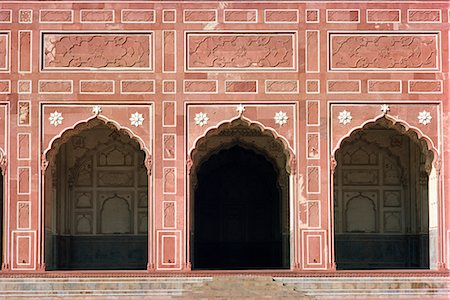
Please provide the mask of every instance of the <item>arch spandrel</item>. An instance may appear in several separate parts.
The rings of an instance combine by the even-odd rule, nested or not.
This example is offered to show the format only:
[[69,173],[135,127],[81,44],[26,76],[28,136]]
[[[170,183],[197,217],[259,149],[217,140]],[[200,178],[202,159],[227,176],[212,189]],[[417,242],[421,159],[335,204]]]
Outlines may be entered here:
[[[295,164],[296,142],[296,107],[292,104],[287,104],[258,106],[250,104],[248,105],[243,105],[244,110],[242,113],[238,111],[240,105],[236,104],[225,104],[221,105],[192,105],[188,106],[187,134],[188,132],[187,149],[188,160],[192,160],[192,153],[202,139],[215,134],[224,129],[240,122],[246,126],[253,128],[273,137],[277,141],[283,144],[284,149],[287,153],[290,160],[289,165]],[[281,125],[275,121],[275,115],[280,112],[285,113],[287,118],[285,123]],[[195,118],[200,113],[206,114],[207,118],[207,123],[202,125],[196,124]]]
[[[433,152],[435,162],[439,159],[440,154],[441,136],[441,131],[439,127],[439,121],[440,107],[438,104],[420,105],[415,105],[387,104],[388,111],[385,113],[381,111],[383,103],[370,105],[362,104],[347,105],[331,104],[330,125],[330,135],[331,143],[330,147],[332,159],[344,140],[354,133],[376,123],[383,119],[387,121],[387,125],[397,130],[402,133],[411,134],[413,139],[415,137],[419,140],[426,142],[427,149]],[[423,112],[429,113],[430,122],[425,124],[421,123],[418,115]],[[345,110],[351,117],[347,123],[339,120]]]
[[[42,111],[43,115],[42,138],[42,165],[45,170],[53,155],[57,153],[59,146],[71,137],[81,131],[95,126],[99,124],[104,124],[125,133],[139,144],[141,149],[146,153],[146,164],[149,171],[151,167],[151,127],[153,121],[151,117],[151,106],[138,105],[134,106],[101,105],[103,106],[89,105],[78,105],[74,106],[54,105],[44,105]],[[63,118],[60,124],[56,124],[49,119],[51,114],[56,112]],[[138,112],[137,118],[132,117]],[[100,108],[100,112],[95,110]],[[131,119],[138,121],[133,122]]]

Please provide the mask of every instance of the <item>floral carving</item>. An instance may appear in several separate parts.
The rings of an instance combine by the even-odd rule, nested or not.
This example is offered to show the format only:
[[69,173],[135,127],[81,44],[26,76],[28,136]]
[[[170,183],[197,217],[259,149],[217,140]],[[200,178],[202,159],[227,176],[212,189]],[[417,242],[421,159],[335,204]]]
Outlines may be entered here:
[[203,69],[257,69],[270,68],[295,69],[294,61],[293,34],[266,34],[262,33],[256,34],[215,34],[197,33],[188,35],[188,63],[187,68],[192,70]]
[[382,105],[381,105],[380,109],[383,114],[386,115],[390,110],[390,109],[389,105],[385,104],[384,104]]
[[206,125],[209,119],[206,113],[201,112],[196,114],[194,120],[196,125],[202,126]]
[[351,122],[352,118],[351,113],[345,110],[340,112],[338,117],[339,123],[345,125]]
[[92,109],[92,113],[96,115],[96,116],[100,114],[102,111],[102,110],[101,106],[97,105],[95,105]]
[[56,127],[61,124],[64,118],[63,118],[61,113],[56,111],[52,113],[50,113],[50,117],[48,118],[50,122],[50,124],[55,126]]
[[418,117],[417,117],[420,124],[425,125],[431,123],[432,116],[431,116],[430,112],[428,112],[424,110],[425,111],[419,112],[419,113]]
[[330,46],[331,60],[330,68],[333,70],[362,69],[403,69],[407,71],[409,69],[434,69],[438,68],[437,59],[437,34],[414,34],[392,35],[386,34],[382,35],[376,34],[332,34]]
[[138,127],[142,125],[144,120],[143,115],[137,112],[133,113],[129,119],[132,126]]
[[288,119],[287,113],[280,111],[276,113],[274,119],[276,124],[282,126],[287,123]]
[[130,35],[120,34],[44,34],[44,40],[43,69],[82,69],[91,70],[91,68],[104,69],[129,68],[143,68],[152,69],[151,54],[151,34]]

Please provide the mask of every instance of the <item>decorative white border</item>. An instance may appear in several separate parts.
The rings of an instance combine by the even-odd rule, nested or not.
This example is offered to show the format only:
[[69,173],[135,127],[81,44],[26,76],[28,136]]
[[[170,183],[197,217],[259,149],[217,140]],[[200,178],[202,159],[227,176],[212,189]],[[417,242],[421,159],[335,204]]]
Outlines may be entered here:
[[[171,161],[175,161],[176,160],[177,148],[177,135],[173,133],[166,133],[162,135],[162,144],[163,160]],[[166,156],[166,152],[164,151],[165,147],[165,143],[164,143],[166,135],[167,136],[173,136],[174,144],[174,153],[173,158],[167,158]]]
[[[90,24],[94,23],[98,24],[101,23],[108,24],[115,23],[115,10],[111,9],[80,9],[79,13],[80,19],[80,23],[84,23],[86,24],[90,23]],[[90,12],[103,13],[112,12],[112,20],[110,21],[84,21],[83,18],[83,12],[87,12],[86,11]]]
[[[17,169],[17,186],[16,184],[17,191],[17,195],[31,195],[31,189],[32,183],[31,185],[32,177],[32,173],[31,166],[18,166]],[[20,189],[21,183],[20,178],[21,170],[27,170],[28,174],[28,181],[27,186],[25,186],[28,192],[20,192]],[[27,183],[23,183],[21,184],[26,184]]]
[[[12,265],[11,266],[11,270],[35,270],[36,268],[35,261],[31,259],[33,254],[36,254],[37,247],[36,234],[36,230],[11,230],[11,241],[10,245],[11,249],[10,249]],[[18,237],[19,239],[21,237],[30,239],[29,248],[29,257],[28,259],[30,263],[29,264],[19,263],[17,260],[19,257]],[[28,268],[20,266],[29,266]],[[36,242],[32,243],[33,239]],[[29,234],[27,235],[21,235],[23,234]],[[14,245],[16,247],[14,250]]]
[[[322,213],[321,200],[309,200],[309,199],[305,201],[306,205],[305,204],[306,210],[306,224],[309,229],[321,229],[322,223]],[[310,217],[310,204],[314,204],[312,203],[317,203],[318,219],[318,225],[316,226],[311,226]]]
[[[127,79],[125,80],[120,80],[120,93],[123,94],[155,94],[156,86],[155,80],[138,79],[138,80]],[[147,92],[139,92],[141,91],[135,92],[123,92],[123,83],[125,82],[148,82],[149,84],[151,83],[153,87],[153,91]],[[114,88],[113,89],[114,91]]]
[[[264,81],[265,91],[263,91],[267,94],[298,94],[299,92],[299,80],[287,80],[289,79],[284,80],[280,79],[281,80],[273,79],[268,79]],[[289,91],[268,91],[267,88],[267,82],[295,82],[296,86],[296,90],[291,92]],[[258,90],[258,84],[257,86],[257,92]]]
[[[407,9],[407,22],[413,24],[431,24],[442,23],[442,10],[440,9]],[[424,12],[428,12],[435,11],[439,13],[439,21],[411,21],[410,18],[410,12],[411,12],[414,11],[420,12],[420,11]]]
[[[326,9],[326,23],[332,23],[330,24],[337,23],[345,23],[349,24],[354,23],[352,24],[359,23],[360,23],[361,18],[360,17],[360,9],[355,8],[353,9],[337,9],[334,8],[330,9]],[[356,21],[330,21],[329,16],[329,11],[348,11],[346,12],[357,11],[358,13],[358,20]]]
[[[73,94],[73,80],[38,80],[38,93],[41,94]],[[41,91],[41,83],[45,83],[46,82],[65,82],[70,83],[71,88],[70,92],[45,92]],[[82,94],[81,91],[80,94]]]
[[[32,81],[30,80],[18,80],[17,83],[17,93],[20,94],[31,94],[32,92]],[[22,82],[28,82],[30,87],[30,90],[27,92],[21,92],[19,87]]]
[[32,108],[31,101],[27,100],[19,100],[18,103],[17,109],[18,111],[20,107],[20,103],[28,103],[29,110],[28,114],[29,122],[28,124],[20,124],[19,120],[20,116],[20,111],[17,112],[17,126],[31,126],[31,119],[32,113],[31,115]]
[[[443,80],[419,80],[413,79],[415,80],[408,80],[408,93],[411,94],[442,94],[443,92],[443,87],[444,83]],[[436,82],[434,83],[440,82],[440,91],[434,92],[427,92],[415,91],[411,91],[410,88],[411,82]]]
[[[60,24],[64,23],[69,24],[73,24],[74,20],[74,10],[72,9],[40,9],[39,12],[39,23],[44,24]],[[71,17],[70,21],[42,21],[42,11],[49,12],[60,12],[64,11],[69,12],[71,13]]]
[[[115,94],[115,81],[113,80],[80,80],[79,83],[79,94]],[[83,82],[92,82],[90,83],[99,82],[111,82],[112,84],[112,91],[110,92],[86,92],[82,91],[81,86]]]
[[9,21],[0,21],[0,23],[12,23],[12,10],[10,9],[1,9],[0,12],[9,11]]
[[[177,17],[177,10],[175,9],[165,9],[163,10],[162,11],[162,23],[176,23]],[[174,14],[174,20],[172,21],[167,21],[165,18],[165,12],[170,12],[171,10]]]
[[1,91],[0,94],[10,94],[11,92],[11,80],[0,80],[0,82],[7,82],[8,86],[8,90],[6,91]]
[[[17,147],[16,151],[17,155],[17,160],[20,161],[30,161],[31,159],[32,148],[31,145],[32,144],[31,139],[31,133],[27,132],[20,132],[18,133],[17,134]],[[20,143],[21,137],[19,136],[28,136],[28,157],[21,157],[20,154]]]
[[[318,30],[306,30],[305,33],[305,72],[308,73],[320,73],[321,62],[320,55],[321,49],[320,44],[320,31]],[[317,65],[317,70],[309,70],[308,61],[308,55],[309,57],[308,48],[308,32],[315,32],[317,35],[317,53],[316,51],[317,57],[316,56]]]
[[[393,80],[375,79],[368,79],[367,82],[367,93],[370,94],[401,94],[403,89],[402,84],[403,86],[403,81],[401,80]],[[397,91],[371,91],[370,88],[370,82],[373,82],[371,81],[378,82],[398,82],[399,84],[399,90]]]
[[[181,270],[182,268],[181,259],[183,242],[182,239],[182,235],[180,230],[156,230],[156,246],[157,252],[156,259],[157,257],[156,268],[158,270]],[[164,263],[164,237],[169,237],[174,238],[175,242],[175,251],[174,255],[175,261],[174,263]],[[161,242],[158,240],[161,236]],[[158,252],[161,251],[162,253]],[[177,267],[175,266],[180,265]]]
[[[192,79],[187,79],[183,80],[183,93],[186,94],[218,94],[218,80],[214,80]],[[186,91],[186,82],[214,82],[215,84],[215,91],[211,92],[206,91]]]
[[[33,32],[30,30],[19,30],[18,37],[18,72],[21,73],[32,73],[33,52]],[[29,57],[29,61],[30,69],[25,71],[21,70],[21,58],[24,56],[21,52],[21,38],[22,40],[21,33],[24,32],[28,32],[30,35],[30,45],[29,43],[30,52],[25,54],[25,57]]]
[[[163,110],[162,115],[162,126],[165,127],[177,127],[177,102],[175,101],[163,101],[163,105],[162,110]],[[166,123],[165,120],[165,115],[164,108],[165,103],[173,103],[174,113],[174,117],[173,115],[174,120],[174,124],[172,125]]]
[[[22,230],[31,230],[32,218],[31,220],[32,208],[32,201],[28,201],[19,200],[16,204],[16,217],[17,215],[16,224],[16,228]],[[21,204],[27,204],[28,206],[29,213],[28,214],[28,227],[22,227],[20,226],[19,213],[19,209]]]
[[10,73],[11,59],[12,59],[10,54],[11,52],[11,31],[2,31],[0,34],[0,36],[4,36],[6,37],[5,58],[5,66],[4,68],[0,68],[0,73]]
[[[258,80],[225,80],[224,83],[224,94],[258,94],[259,89],[258,86]],[[255,84],[256,91],[254,92],[233,92],[227,91],[227,83],[229,82],[254,82]]]
[[[307,127],[312,126],[320,126],[320,101],[318,100],[306,100],[306,108],[305,112],[306,112],[305,118],[306,124]],[[309,107],[308,103],[312,103],[313,102],[317,103],[318,110],[317,108],[318,113],[317,117],[318,123],[308,123]]]
[[[156,11],[153,9],[122,9],[121,12],[121,23],[127,24],[125,23],[141,24],[156,23]],[[153,12],[153,20],[149,21],[124,21],[123,17],[123,13],[126,12]]]
[[[307,81],[306,79],[305,92],[307,94],[320,94],[320,80],[318,79],[308,79]],[[308,91],[308,82],[317,82],[317,84],[318,88],[316,92],[314,92]]]
[[[309,160],[319,160],[320,158],[320,132],[307,132],[306,134],[305,149],[306,159]],[[316,135],[317,137],[318,144],[317,145],[317,153],[318,151],[317,157],[309,157],[309,153],[308,151],[309,146],[310,146],[308,142],[309,140],[309,136],[311,136],[312,135]]]
[[[177,32],[174,30],[163,30],[162,33],[162,49],[161,53],[162,57],[162,73],[176,73],[177,71],[177,52],[176,48],[177,44]],[[173,42],[173,54],[174,70],[172,71],[166,71],[165,68],[165,33],[167,32],[173,32],[174,39]]]
[[[217,9],[183,9],[183,22],[186,23],[217,23],[218,21],[218,13]],[[214,12],[214,20],[196,21],[187,21],[186,18],[186,12]]]
[[[340,80],[330,79],[332,80],[327,80],[327,94],[360,94],[361,92],[361,80]],[[329,88],[329,83],[332,82],[357,82],[358,84],[358,91],[330,91]]]
[[[177,193],[178,188],[177,179],[177,167],[163,167],[163,171],[162,176],[163,186],[162,193],[165,195],[176,195]],[[174,191],[172,192],[166,192],[166,183],[165,178],[166,174],[166,170],[169,170],[167,169],[171,169],[173,170],[174,180]]]
[[[371,24],[397,24],[401,23],[401,9],[366,9],[366,23]],[[398,12],[399,20],[397,21],[370,21],[369,19],[369,15],[368,13],[372,11],[381,12],[385,11],[386,12],[392,11],[396,11]]]
[[93,71],[101,73],[105,73],[132,72],[130,73],[139,72],[154,72],[155,58],[155,32],[151,30],[139,31],[141,30],[130,30],[126,31],[122,30],[117,31],[113,30],[108,31],[102,30],[81,30],[77,31],[71,30],[66,31],[42,30],[40,33],[40,40],[43,41],[45,35],[58,35],[69,36],[73,35],[92,36],[96,35],[119,36],[126,36],[132,34],[146,36],[149,40],[149,49],[151,53],[149,55],[149,67],[121,67],[95,68],[85,67],[81,68],[65,67],[47,67],[43,70],[43,64],[44,60],[43,53],[43,43],[40,43],[39,50],[39,72],[44,73],[66,72],[75,73],[92,73]]
[[[321,177],[321,170],[320,166],[315,166],[307,166],[306,171],[306,190],[307,194],[314,194],[318,195],[321,194],[321,184],[322,186]],[[311,169],[316,169],[318,170],[317,175],[317,179],[318,191],[311,191],[310,189],[309,180],[309,176],[310,172],[308,171]]]
[[[162,203],[162,207],[161,211],[162,217],[162,223],[163,229],[176,229],[177,223],[177,201],[173,200],[163,200]],[[167,226],[165,226],[165,210],[164,212],[165,203],[173,203],[174,211],[174,225],[173,227]]]
[[436,36],[436,50],[438,55],[436,55],[436,68],[335,68],[331,68],[332,64],[331,57],[327,55],[327,73],[350,72],[377,72],[400,73],[417,72],[415,73],[424,72],[441,72],[442,66],[441,36],[440,31],[427,31],[423,30],[419,31],[358,31],[337,31],[331,30],[327,32],[327,49],[330,50],[332,36],[362,36],[366,35],[375,36],[381,36],[385,35],[390,36],[403,36],[407,35],[418,36]]
[[[328,243],[323,239],[326,239],[326,230],[310,230],[306,229],[301,231],[301,241],[302,245],[301,249],[302,255],[302,263],[303,269],[308,270],[326,270],[327,268],[326,264],[327,258],[327,252],[324,246]],[[308,238],[311,237],[319,237],[320,244],[319,242],[321,252],[320,255],[321,261],[316,263],[309,263],[310,259],[309,258],[309,243]]]
[[[176,94],[177,88],[177,81],[175,80],[163,80],[162,83],[162,93],[165,94]],[[164,84],[167,82],[173,82],[174,84],[174,90],[173,92],[169,92],[164,89]]]
[[[320,10],[318,9],[306,9],[305,12],[305,22],[308,23],[320,23]],[[316,11],[317,13],[317,21],[308,21],[307,19],[307,15],[309,11]]]
[[[241,24],[258,23],[258,10],[256,9],[224,9],[223,12],[223,23],[230,23]],[[252,10],[255,14],[255,20],[253,21],[227,21],[226,18],[226,12],[230,11],[229,12],[235,11],[250,12],[252,12]]]
[[[31,24],[33,21],[33,10],[29,9],[21,9],[19,10],[18,19],[18,23],[23,24]],[[24,13],[25,11],[29,11],[31,16],[30,17],[30,21],[26,22],[22,22],[20,17],[23,11]]]
[[[264,17],[264,23],[273,24],[294,24],[299,23],[299,10],[297,9],[264,9],[264,13],[263,11]],[[295,12],[296,14],[296,20],[294,21],[268,21],[267,18],[267,11],[274,12]]]
[[[32,264],[32,259],[31,261],[32,253],[31,254],[32,246],[32,240],[31,236],[18,235],[17,237],[16,235],[16,262],[15,262],[17,266],[28,266]],[[19,244],[19,240],[21,240],[22,239],[27,239],[28,241],[28,259],[29,263],[19,262],[21,261],[17,260],[19,257],[19,248],[20,250]]]
[[[293,30],[289,31],[283,30],[266,31],[262,30],[252,30],[254,31],[241,30],[229,31],[231,30],[217,31],[205,30],[201,31],[195,30],[186,30],[184,33],[184,72],[188,73],[195,72],[207,72],[218,73],[229,72],[240,73],[263,72],[276,72],[280,73],[287,72],[298,72],[298,30]],[[193,68],[189,66],[189,56],[186,50],[189,44],[189,36],[205,36],[209,35],[216,36],[231,36],[229,35],[238,36],[259,36],[263,35],[272,36],[288,36],[292,38],[292,67],[286,67],[278,68],[274,67],[252,68],[213,68],[215,67],[207,68]]]

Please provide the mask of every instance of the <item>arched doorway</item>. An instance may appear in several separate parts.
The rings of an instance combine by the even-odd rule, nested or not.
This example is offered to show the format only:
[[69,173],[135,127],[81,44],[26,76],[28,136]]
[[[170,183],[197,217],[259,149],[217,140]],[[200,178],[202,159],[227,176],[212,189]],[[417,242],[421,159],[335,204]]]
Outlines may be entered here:
[[106,125],[97,118],[86,124],[87,129],[79,131],[75,134],[62,138],[62,143],[50,154],[48,176],[46,182],[46,196],[45,201],[46,265],[48,270],[95,269],[147,269],[148,243],[147,231],[148,217],[148,175],[144,164],[145,154],[139,147],[138,143],[124,133]]
[[334,175],[335,256],[337,269],[411,269],[430,268],[429,244],[429,196],[428,182],[433,154],[428,149],[425,141],[418,139],[416,134],[390,122],[383,118],[353,133],[350,137],[343,141],[335,156],[337,164]]
[[286,164],[287,158],[282,144],[260,129],[250,126],[240,119],[221,128],[198,143],[192,156],[194,164],[191,170],[191,231],[191,261],[193,269],[274,269],[289,268],[289,188]]

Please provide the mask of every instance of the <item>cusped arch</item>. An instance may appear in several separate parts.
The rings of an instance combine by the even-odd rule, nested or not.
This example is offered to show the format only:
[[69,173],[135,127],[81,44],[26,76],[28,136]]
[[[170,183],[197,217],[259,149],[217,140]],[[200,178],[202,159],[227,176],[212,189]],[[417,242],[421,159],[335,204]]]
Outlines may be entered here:
[[50,163],[54,162],[60,147],[69,140],[69,139],[83,131],[93,128],[99,125],[105,125],[111,128],[111,129],[126,133],[126,135],[139,144],[139,149],[145,152],[145,165],[148,172],[150,172],[151,164],[151,155],[143,140],[128,128],[122,126],[117,122],[100,115],[97,115],[86,120],[82,120],[74,124],[73,126],[64,128],[61,132],[50,140],[47,148],[43,151],[42,158],[42,163],[45,168]]
[[[241,116],[229,121],[225,121],[220,123],[216,126],[210,128],[202,135],[197,138],[190,149],[188,155],[188,168],[191,169],[193,163],[196,150],[211,137],[216,136],[228,129],[232,129],[241,126],[247,127],[250,130],[254,130],[263,135],[271,137],[273,140],[279,144],[286,158],[286,170],[289,172],[295,172],[295,167],[296,161],[294,152],[287,139],[277,133],[274,129],[266,127],[260,122],[253,121],[247,118]],[[244,147],[255,149],[244,142],[241,142]],[[228,143],[225,147],[231,147],[233,144]]]
[[394,117],[390,115],[383,115],[375,118],[367,120],[358,126],[352,128],[338,140],[331,152],[332,161],[334,166],[336,165],[336,153],[342,146],[345,141],[351,138],[359,133],[376,125],[380,125],[387,129],[394,129],[401,134],[405,134],[419,145],[422,149],[427,151],[429,155],[427,156],[433,158],[427,163],[429,164],[428,171],[429,171],[434,163],[439,161],[439,151],[430,137],[423,133],[419,128],[412,126],[405,121]]

